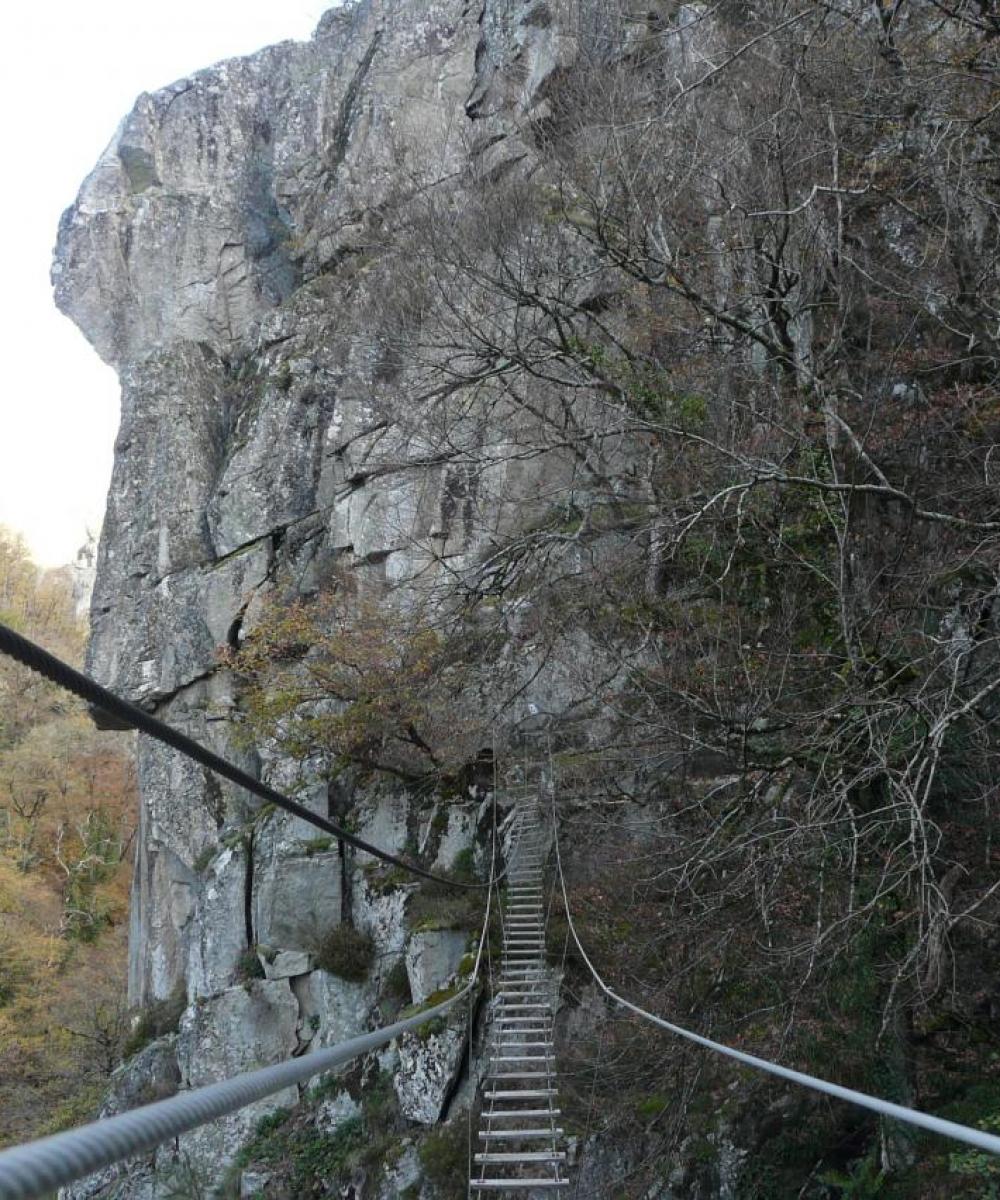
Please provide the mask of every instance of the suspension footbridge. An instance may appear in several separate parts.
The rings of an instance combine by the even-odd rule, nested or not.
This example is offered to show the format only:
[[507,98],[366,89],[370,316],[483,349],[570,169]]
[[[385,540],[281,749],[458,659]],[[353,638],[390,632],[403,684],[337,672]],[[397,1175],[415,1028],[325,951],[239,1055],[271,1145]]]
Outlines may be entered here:
[[537,801],[528,798],[518,809],[517,839],[511,853],[503,918],[503,953],[493,1007],[493,1027],[478,1135],[481,1148],[475,1155],[470,1187],[475,1193],[556,1190],[568,1187],[563,1131],[558,1125],[557,1088],[554,1023],[556,999],[545,953],[544,859],[547,845]]
[[[0,1200],[34,1200],[114,1164],[123,1162],[199,1126],[377,1050],[405,1033],[451,1012],[489,977],[491,992],[489,1059],[481,1096],[481,1114],[469,1175],[469,1195],[565,1192],[570,1186],[569,1153],[560,1123],[556,980],[545,965],[546,873],[550,863],[554,876],[548,894],[558,898],[579,957],[600,992],[617,1008],[704,1049],[783,1080],[999,1156],[1000,1137],[833,1083],[717,1042],[651,1013],[614,991],[600,975],[579,936],[572,914],[559,837],[558,809],[551,778],[538,780],[517,803],[506,870],[499,865],[495,822],[489,879],[482,884],[456,882],[371,844],[266,785],[188,737],[111,692],[14,631],[0,624],[0,651],[106,713],[122,727],[139,729],[265,800],[404,871],[454,887],[481,890],[484,913],[473,969],[460,991],[414,1016],[341,1043],[0,1153]],[[503,953],[496,973],[491,968],[489,942],[494,902],[503,886]]]

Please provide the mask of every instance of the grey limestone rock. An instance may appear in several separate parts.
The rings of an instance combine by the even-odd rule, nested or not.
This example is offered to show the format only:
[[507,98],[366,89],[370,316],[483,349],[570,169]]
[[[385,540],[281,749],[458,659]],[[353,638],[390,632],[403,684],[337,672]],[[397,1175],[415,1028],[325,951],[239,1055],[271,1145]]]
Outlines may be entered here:
[[448,808],[447,823],[439,844],[434,866],[438,870],[447,870],[453,866],[458,855],[472,846],[477,824],[477,814],[473,807],[461,807],[454,803]]
[[282,950],[272,954],[259,952],[259,956],[266,978],[271,979],[292,978],[309,973],[312,968],[312,955],[300,951]]
[[355,876],[352,894],[354,916],[357,926],[371,936],[379,952],[374,969],[375,977],[380,981],[391,969],[391,965],[403,951],[407,937],[405,914],[407,898],[411,889],[398,888],[385,892],[380,892],[365,879],[363,872],[358,872]]
[[408,1119],[423,1125],[431,1125],[440,1120],[449,1096],[457,1080],[466,1046],[467,1036],[463,1011],[458,1017],[451,1014],[445,1028],[432,1032],[405,1033],[399,1040],[400,1065],[393,1077],[394,1086],[401,1111]]
[[[181,1075],[178,1063],[176,1035],[168,1035],[148,1044],[115,1071],[100,1111],[100,1118],[110,1117],[166,1098],[176,1093],[181,1083]],[[127,1178],[131,1195],[146,1200],[154,1193],[152,1155],[108,1167],[59,1192],[60,1200],[87,1200],[104,1195],[123,1180]]]
[[210,866],[198,894],[191,922],[188,944],[187,977],[190,998],[210,996],[227,988],[234,982],[238,966],[249,950],[245,914],[247,868],[245,851],[227,847]]
[[405,962],[413,1002],[419,1004],[454,978],[460,963],[468,948],[469,935],[462,931],[441,929],[413,933],[406,947]]
[[341,922],[342,913],[342,892],[341,861],[337,853],[321,853],[310,856],[275,858],[265,862],[255,874],[253,899],[255,928],[258,940],[275,947],[308,952],[317,950],[327,932]]
[[243,1171],[240,1175],[240,1200],[256,1200],[261,1196],[266,1195],[266,1190],[271,1178],[265,1171]]
[[[183,1085],[192,1088],[286,1059],[296,1050],[299,1007],[287,980],[257,981],[231,988],[189,1007],[182,1018],[177,1041],[177,1053]],[[299,1092],[294,1086],[256,1102],[231,1115],[186,1133],[177,1140],[180,1153],[192,1166],[212,1176],[231,1161],[241,1142],[247,1138],[262,1117],[277,1108],[296,1104]]]
[[361,1106],[345,1090],[331,1097],[322,1101],[317,1107],[315,1115],[315,1125],[324,1132],[331,1133],[342,1123],[361,1114]]
[[375,988],[370,981],[357,982],[346,980],[321,970],[315,970],[309,974],[291,980],[291,986],[299,1005],[299,1038],[313,1049],[332,1045],[359,1035],[368,1028],[375,1001]]
[[[405,795],[396,793],[375,797],[360,806],[358,835],[366,841],[396,855],[403,853],[407,837],[408,801]],[[359,864],[376,861],[371,855],[359,850],[356,857]]]
[[412,1194],[419,1184],[423,1174],[416,1147],[408,1143],[394,1162],[386,1165],[385,1174],[379,1194],[379,1200],[393,1200],[402,1195]]

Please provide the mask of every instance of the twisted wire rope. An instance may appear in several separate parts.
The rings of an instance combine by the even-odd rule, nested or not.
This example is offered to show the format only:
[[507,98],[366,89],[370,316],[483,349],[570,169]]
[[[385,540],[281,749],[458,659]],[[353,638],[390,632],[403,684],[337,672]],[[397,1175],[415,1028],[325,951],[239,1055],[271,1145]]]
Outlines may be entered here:
[[176,750],[267,802],[271,803],[361,851],[423,878],[445,885],[466,890],[482,890],[490,885],[474,882],[461,882],[433,872],[369,843],[338,824],[313,812],[305,806],[257,779],[241,768],[131,702],[125,700],[6,625],[0,623],[0,651],[128,727],[139,731]]
[[453,996],[421,1013],[330,1047],[225,1080],[0,1153],[0,1200],[34,1200],[70,1183],[274,1093],[343,1064],[384,1045],[404,1033],[448,1012],[473,992],[477,983],[490,921],[493,890],[491,881],[474,967],[465,986]]
[[611,989],[597,971],[579,938],[571,913],[561,855],[554,794],[552,800],[552,819],[557,868],[568,926],[577,950],[597,985],[612,1001],[640,1017],[677,1036],[753,1068],[888,1117],[975,1147],[1000,1156],[1000,1137],[992,1134],[857,1091],[781,1065],[712,1040],[668,1021],[634,1004]]
[[0,652],[116,719],[121,725],[144,732],[258,796],[375,857],[435,882],[467,889],[486,890],[486,907],[474,965],[467,983],[453,996],[421,1013],[330,1047],[265,1067],[74,1129],[0,1152],[0,1200],[32,1200],[153,1147],[165,1141],[371,1051],[451,1010],[472,993],[477,983],[488,938],[494,890],[500,885],[496,870],[496,792],[493,797],[493,834],[489,880],[485,883],[462,883],[429,871],[369,843],[272,788],[134,704],[123,699],[4,624],[0,623]]

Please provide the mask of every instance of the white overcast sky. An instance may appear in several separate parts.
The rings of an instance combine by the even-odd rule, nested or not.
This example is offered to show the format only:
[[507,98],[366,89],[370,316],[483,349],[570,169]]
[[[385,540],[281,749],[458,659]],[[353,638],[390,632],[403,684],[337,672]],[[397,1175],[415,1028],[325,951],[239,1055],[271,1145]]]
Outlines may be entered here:
[[48,274],[59,218],[139,93],[154,90],[210,64],[286,39],[307,39],[333,0],[175,0],[157,5],[133,0],[37,0],[8,8],[0,48],[0,270],[0,336],[3,340],[0,385],[0,523],[23,532],[39,563],[57,565],[72,560],[88,525],[96,531],[102,516],[118,419],[117,379],[52,302]]

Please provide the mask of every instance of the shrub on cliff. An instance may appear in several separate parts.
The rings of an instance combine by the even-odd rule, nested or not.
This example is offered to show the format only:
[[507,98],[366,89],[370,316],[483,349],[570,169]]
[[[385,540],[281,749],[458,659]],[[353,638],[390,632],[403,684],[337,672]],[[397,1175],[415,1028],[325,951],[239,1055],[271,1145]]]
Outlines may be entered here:
[[343,922],[331,930],[320,943],[315,952],[315,961],[317,968],[351,982],[361,982],[366,978],[374,963],[376,950],[374,942],[370,935]]
[[245,730],[249,741],[273,737],[292,758],[324,753],[330,762],[384,772],[411,784],[428,786],[456,775],[489,740],[483,719],[463,695],[470,680],[468,643],[455,628],[444,629],[428,610],[401,607],[390,594],[377,597],[351,595],[345,590],[325,594],[314,601],[271,606],[240,648],[223,654],[224,659],[245,681]]

